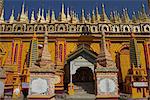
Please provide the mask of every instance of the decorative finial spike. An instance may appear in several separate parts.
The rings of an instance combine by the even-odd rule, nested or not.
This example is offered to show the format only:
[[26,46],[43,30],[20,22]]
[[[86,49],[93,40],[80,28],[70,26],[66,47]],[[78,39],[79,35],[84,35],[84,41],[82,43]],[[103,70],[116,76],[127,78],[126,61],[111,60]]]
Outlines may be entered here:
[[38,23],[39,22],[41,18],[41,8],[39,8],[38,11],[37,18]]
[[53,22],[57,19],[55,19],[55,13],[53,9],[52,11],[51,22]]
[[46,15],[46,22],[49,22],[50,20],[50,11],[49,9]]
[[35,23],[34,12],[34,11],[33,9],[31,16],[31,21],[29,22],[34,23]]
[[105,11],[104,4],[102,4],[102,10],[101,21],[108,22],[109,22],[109,20],[107,16]]
[[2,13],[0,19],[0,23],[3,23],[4,21],[4,10],[3,8]]
[[92,23],[95,23],[95,12],[96,11],[92,10],[92,21],[91,19]]
[[85,21],[84,13],[84,9],[82,9],[81,14],[82,12],[81,17],[81,23],[84,23]]
[[66,16],[64,10],[64,4],[62,2],[61,14],[60,12],[59,19],[61,21],[66,21]]
[[14,21],[14,9],[12,9],[12,11],[9,21],[9,23],[13,23]]
[[67,19],[69,22],[71,18],[70,15],[69,8],[67,8]]
[[45,21],[44,14],[44,7],[42,10],[41,22],[42,23],[46,22]]

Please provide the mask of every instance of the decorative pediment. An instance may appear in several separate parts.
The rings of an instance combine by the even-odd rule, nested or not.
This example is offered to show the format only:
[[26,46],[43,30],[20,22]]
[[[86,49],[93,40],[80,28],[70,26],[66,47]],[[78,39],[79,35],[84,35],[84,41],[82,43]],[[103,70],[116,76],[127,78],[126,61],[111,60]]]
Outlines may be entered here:
[[95,53],[95,52],[90,50],[86,47],[80,46],[82,47],[80,47],[75,51],[68,56],[67,61],[68,62],[73,60],[79,57],[80,56],[81,56],[85,59],[86,59],[90,62],[94,64],[95,62],[96,64],[97,53]]

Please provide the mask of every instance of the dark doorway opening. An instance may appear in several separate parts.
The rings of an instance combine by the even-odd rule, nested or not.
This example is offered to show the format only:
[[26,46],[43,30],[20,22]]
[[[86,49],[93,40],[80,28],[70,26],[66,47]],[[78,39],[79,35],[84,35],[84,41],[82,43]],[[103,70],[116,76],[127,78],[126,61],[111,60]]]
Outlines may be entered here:
[[76,70],[76,72],[73,76],[73,82],[75,86],[75,90],[76,88],[82,91],[84,91],[90,94],[94,94],[95,92],[94,93],[95,88],[94,75],[91,69],[87,67],[80,67],[80,68]]

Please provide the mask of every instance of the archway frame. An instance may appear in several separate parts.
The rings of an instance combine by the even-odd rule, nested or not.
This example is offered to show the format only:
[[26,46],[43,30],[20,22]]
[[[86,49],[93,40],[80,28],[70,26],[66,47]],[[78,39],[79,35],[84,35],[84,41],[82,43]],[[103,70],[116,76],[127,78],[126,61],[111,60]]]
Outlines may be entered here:
[[72,77],[76,72],[79,68],[83,67],[87,67],[91,69],[93,73],[93,75],[95,75],[94,72],[95,73],[94,69],[95,71],[94,67],[95,68],[94,64],[93,64],[81,56],[80,56],[70,62],[70,83],[74,83],[72,81]]

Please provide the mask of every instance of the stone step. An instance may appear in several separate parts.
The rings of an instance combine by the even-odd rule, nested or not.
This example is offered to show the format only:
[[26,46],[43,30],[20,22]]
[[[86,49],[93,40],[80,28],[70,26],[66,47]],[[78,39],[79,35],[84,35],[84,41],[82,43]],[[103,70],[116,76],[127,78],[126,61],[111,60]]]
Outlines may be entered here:
[[[93,93],[91,94],[95,93],[90,91],[94,91],[94,88],[92,83],[90,82],[76,82],[74,86],[74,89],[77,94],[81,94],[80,93],[82,94],[91,93],[89,94]],[[77,93],[78,91],[79,93]]]
[[88,92],[84,90],[75,90],[76,95],[77,93],[80,94],[81,93],[82,94],[86,94]]
[[74,85],[74,89],[84,89],[80,86],[78,86]]
[[77,94],[70,96],[68,95],[66,98],[66,100],[95,100],[96,99],[95,95],[89,94]]

